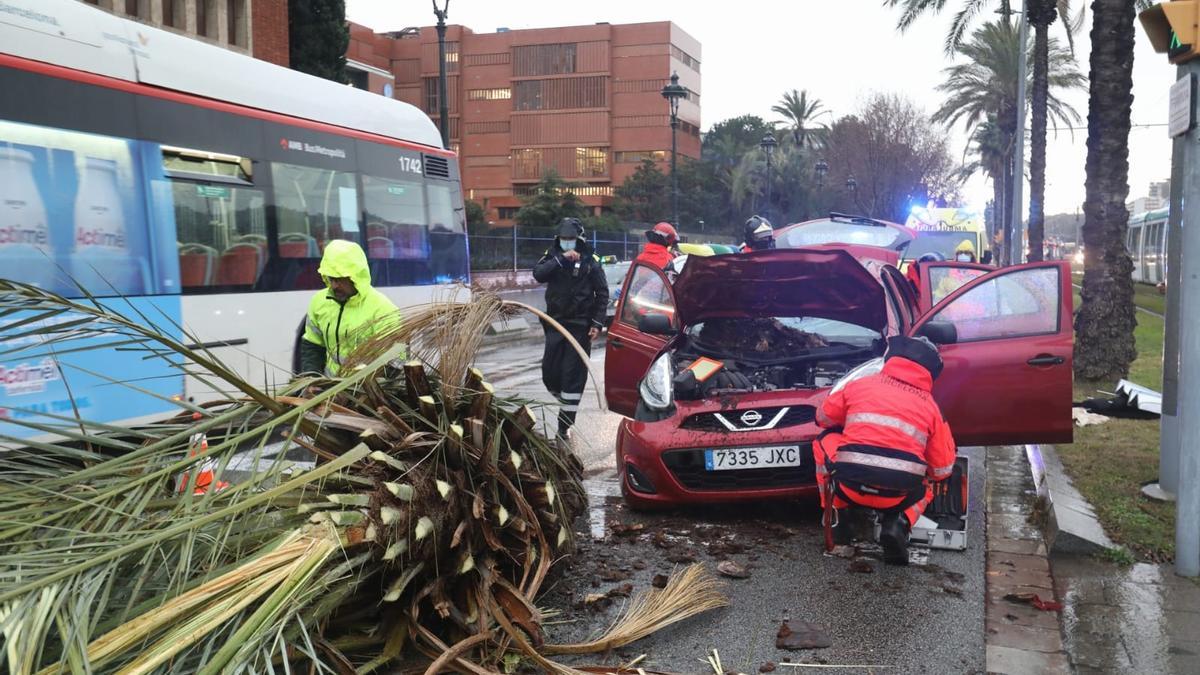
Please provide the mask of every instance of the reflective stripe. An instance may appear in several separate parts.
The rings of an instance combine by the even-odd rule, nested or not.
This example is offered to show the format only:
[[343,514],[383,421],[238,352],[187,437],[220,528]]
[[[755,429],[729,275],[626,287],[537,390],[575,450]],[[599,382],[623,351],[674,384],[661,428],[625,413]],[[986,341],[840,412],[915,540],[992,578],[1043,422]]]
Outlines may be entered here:
[[898,418],[892,416],[874,413],[855,413],[848,416],[846,421],[847,425],[858,423],[871,424],[893,428],[901,431],[915,440],[923,447],[928,441],[928,436],[913,425]]
[[895,458],[850,451],[842,450],[837,453],[836,461],[840,463],[850,463],[924,476],[926,472],[926,467],[923,463]]
[[829,471],[824,464],[816,464],[816,473],[819,475],[828,475]]
[[932,471],[933,476],[939,478],[946,477],[950,476],[954,468],[953,464],[948,466],[934,468]]
[[560,397],[565,400],[573,400],[577,401],[582,399],[582,393],[573,393],[563,392]]
[[315,321],[310,317],[306,319],[306,328],[311,331],[319,337],[323,337],[323,332]]
[[819,425],[824,426],[828,426],[832,425],[832,420],[824,413],[823,408],[818,408],[816,412],[816,420]]
[[579,407],[578,405],[564,405],[560,407],[560,410],[568,412],[574,412],[578,411]]

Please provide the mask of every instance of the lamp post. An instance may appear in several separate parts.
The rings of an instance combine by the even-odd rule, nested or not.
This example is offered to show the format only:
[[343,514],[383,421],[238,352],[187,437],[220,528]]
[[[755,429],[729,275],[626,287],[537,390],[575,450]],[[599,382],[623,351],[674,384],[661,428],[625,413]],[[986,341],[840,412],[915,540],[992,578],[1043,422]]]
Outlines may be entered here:
[[[816,179],[816,193],[814,196],[814,202],[821,191],[822,191],[824,180],[829,170],[829,165],[823,160],[819,160],[814,166],[814,171]],[[810,217],[812,217],[811,210],[810,208],[809,213]]]
[[670,83],[662,88],[661,95],[669,102],[672,149],[671,147],[672,200],[673,223],[677,228],[679,224],[677,165],[677,130],[679,125],[678,112],[680,102],[687,94],[687,89],[678,83],[679,79],[678,74],[673,72],[670,78]]
[[771,208],[772,185],[771,180],[772,168],[771,161],[773,153],[778,144],[773,134],[769,132],[762,138],[759,145],[766,155],[766,206],[765,211],[768,215],[768,221]]
[[855,206],[860,212],[864,211],[858,197],[858,183],[856,179],[852,174],[847,179],[845,183],[846,188],[852,192]]
[[433,0],[433,8],[437,21],[436,28],[438,37],[439,53],[439,109],[441,133],[444,148],[449,149],[449,131],[448,122],[449,112],[448,105],[445,42],[446,25],[445,20],[448,14],[448,8],[449,0],[443,0],[440,9],[437,0]]

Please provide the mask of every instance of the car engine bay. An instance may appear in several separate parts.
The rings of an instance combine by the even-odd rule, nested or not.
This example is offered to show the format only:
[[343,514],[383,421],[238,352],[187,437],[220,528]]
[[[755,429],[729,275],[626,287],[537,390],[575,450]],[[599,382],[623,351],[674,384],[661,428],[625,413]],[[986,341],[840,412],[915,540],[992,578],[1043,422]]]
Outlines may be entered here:
[[[730,394],[796,389],[818,389],[832,386],[851,369],[884,353],[885,341],[880,338],[857,344],[829,339],[823,335],[798,329],[772,318],[709,320],[696,331],[690,331],[682,337],[672,356],[675,373],[673,383],[674,395],[677,400],[694,400]],[[707,361],[706,367],[718,369],[706,374],[703,368],[692,368],[699,360]]]

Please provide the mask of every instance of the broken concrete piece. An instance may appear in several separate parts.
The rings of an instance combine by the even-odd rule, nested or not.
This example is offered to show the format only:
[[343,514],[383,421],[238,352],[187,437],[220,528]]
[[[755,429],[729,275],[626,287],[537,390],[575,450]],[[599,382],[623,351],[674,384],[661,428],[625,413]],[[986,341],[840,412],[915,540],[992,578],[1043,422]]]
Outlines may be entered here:
[[727,560],[717,564],[717,569],[719,573],[730,578],[741,579],[745,579],[750,577],[750,572],[743,566],[731,560]]
[[1084,427],[1108,422],[1111,418],[1103,415],[1092,413],[1081,407],[1076,407],[1072,409],[1072,415],[1075,425],[1079,427]]
[[777,633],[776,642],[776,649],[791,650],[829,648],[832,644],[831,638],[822,628],[804,621],[797,621],[793,622],[785,619]]
[[851,562],[849,566],[849,571],[853,573],[861,573],[866,574],[875,572],[874,566],[867,560],[858,559]]
[[661,589],[665,588],[668,582],[668,576],[663,574],[656,574],[651,582],[653,587]]
[[777,665],[773,662],[769,661],[759,666],[759,673],[768,673],[776,671]]

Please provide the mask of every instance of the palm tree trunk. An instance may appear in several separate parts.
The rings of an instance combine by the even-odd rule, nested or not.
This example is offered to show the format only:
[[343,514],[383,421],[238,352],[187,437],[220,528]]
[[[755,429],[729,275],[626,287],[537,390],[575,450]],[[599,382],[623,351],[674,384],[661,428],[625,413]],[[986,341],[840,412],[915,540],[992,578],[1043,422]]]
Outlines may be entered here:
[[1004,199],[1005,195],[1004,189],[1005,173],[1002,167],[996,167],[996,172],[992,174],[993,200],[993,218],[989,230],[989,240],[986,245],[993,249],[993,264],[1001,265],[1001,249],[995,245],[997,231],[1002,232],[1001,223],[1005,222],[1004,217],[1006,212]]
[[[1048,76],[1048,36],[1049,24],[1039,21],[1033,25],[1035,33],[1032,92],[1030,182],[1030,194],[1028,227],[1029,245],[1029,262],[1043,261],[1045,179],[1046,165]],[[1049,3],[1051,12],[1054,12],[1053,3]],[[1034,13],[1031,9],[1031,23],[1034,19]],[[1039,3],[1031,3],[1031,8]]]
[[1126,375],[1136,353],[1133,333],[1136,323],[1133,295],[1132,262],[1125,248],[1128,215],[1125,204],[1128,193],[1128,147],[1132,98],[1132,73],[1134,53],[1134,4],[1126,0],[1094,0],[1092,13],[1086,182],[1085,217],[1082,233],[1086,254],[1085,271],[1082,286],[1082,305],[1075,321],[1076,338],[1074,368],[1080,378],[1090,380],[1110,380]]

